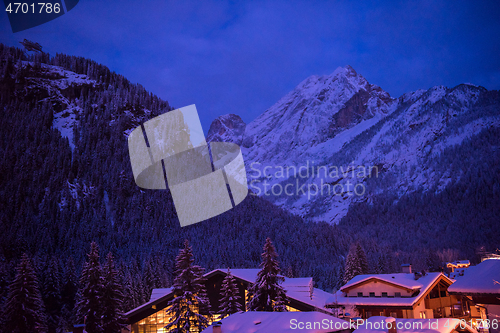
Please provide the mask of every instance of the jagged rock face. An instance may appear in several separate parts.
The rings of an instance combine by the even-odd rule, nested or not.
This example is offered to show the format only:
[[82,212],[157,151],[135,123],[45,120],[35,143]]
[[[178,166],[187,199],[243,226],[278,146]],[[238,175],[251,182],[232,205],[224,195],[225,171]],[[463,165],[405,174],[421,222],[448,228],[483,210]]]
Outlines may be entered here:
[[237,115],[232,114],[228,114],[219,117],[213,121],[209,129],[207,137],[207,142],[232,142],[241,145],[243,134],[245,130],[246,125],[242,119]]
[[[239,132],[227,130],[216,122],[211,126],[223,133],[225,141],[242,142],[248,178],[251,190],[292,212],[308,218],[336,223],[345,215],[353,203],[372,200],[373,196],[390,193],[402,196],[418,190],[439,192],[460,178],[468,166],[453,166],[453,170],[437,166],[439,157],[451,148],[473,138],[482,130],[500,126],[500,97],[498,92],[469,84],[462,84],[452,88],[438,86],[404,94],[396,100],[378,86],[370,84],[349,65],[327,76],[311,76],[245,127],[242,138]],[[313,194],[306,189],[321,186],[340,189],[339,193]],[[311,173],[319,167],[325,167],[336,172]],[[360,184],[364,192],[361,196],[355,193],[354,184]],[[287,184],[292,192],[292,196],[282,191]]]
[[331,125],[330,123],[331,137],[363,121],[371,118],[377,114],[377,111],[384,113],[387,109],[382,108],[383,103],[384,105],[391,104],[393,101],[389,94],[384,91],[379,87],[375,86],[367,86],[366,90],[362,88],[348,100],[343,108],[339,110],[339,112],[333,115]]

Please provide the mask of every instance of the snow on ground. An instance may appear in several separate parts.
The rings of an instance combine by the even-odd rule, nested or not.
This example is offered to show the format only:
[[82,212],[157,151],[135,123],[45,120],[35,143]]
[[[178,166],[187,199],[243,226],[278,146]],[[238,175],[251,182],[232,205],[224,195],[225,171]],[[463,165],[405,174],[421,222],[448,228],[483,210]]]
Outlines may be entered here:
[[68,138],[70,146],[72,150],[75,148],[75,142],[73,133],[73,129],[76,124],[76,116],[82,109],[72,104],[67,108],[54,114],[53,123],[53,127],[59,130],[62,136]]
[[476,120],[458,129],[458,134],[451,135],[444,140],[435,145],[433,150],[434,154],[442,151],[447,147],[455,145],[459,145],[465,140],[477,134],[484,129],[490,126],[493,127],[500,127],[500,119],[497,117],[484,117]]
[[[349,322],[337,318],[320,312],[271,312],[252,311],[236,313],[225,318],[220,321],[223,333],[264,333],[293,332],[298,331],[311,333],[334,332],[343,330],[342,325],[344,325],[344,329],[349,329]],[[215,332],[212,325],[201,332],[206,333],[210,333]]]
[[389,322],[396,327],[398,333],[450,333],[458,331],[464,331],[474,333],[478,333],[464,321],[459,319],[453,318],[425,319],[407,319],[378,316],[373,316],[362,323],[353,333],[380,333],[389,331],[387,327]]

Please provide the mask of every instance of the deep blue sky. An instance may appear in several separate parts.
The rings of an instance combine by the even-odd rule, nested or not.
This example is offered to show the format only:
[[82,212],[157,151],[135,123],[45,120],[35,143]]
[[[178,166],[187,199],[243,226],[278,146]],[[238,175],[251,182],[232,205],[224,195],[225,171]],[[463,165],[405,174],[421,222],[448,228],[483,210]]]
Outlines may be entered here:
[[468,81],[492,89],[500,89],[500,1],[421,1],[384,3],[359,1],[340,2],[330,1],[256,1],[224,3],[220,1],[99,1],[82,0],[74,9],[56,20],[13,35],[5,12],[0,15],[0,42],[15,46],[25,38],[39,42],[51,55],[59,52],[91,58],[145,87],[177,107],[196,104],[206,133],[212,120],[217,116],[228,113],[237,113],[247,122],[251,121],[311,74],[330,74],[339,66],[350,65],[371,82],[378,85],[396,97],[405,92],[437,85],[454,86]]

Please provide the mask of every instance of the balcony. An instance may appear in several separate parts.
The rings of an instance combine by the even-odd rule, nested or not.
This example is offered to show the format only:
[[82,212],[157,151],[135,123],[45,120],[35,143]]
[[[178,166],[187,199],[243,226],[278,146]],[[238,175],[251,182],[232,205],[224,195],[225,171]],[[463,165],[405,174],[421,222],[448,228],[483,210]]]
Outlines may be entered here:
[[436,309],[442,307],[449,307],[451,306],[459,303],[458,299],[453,295],[449,296],[436,298],[425,299],[425,308],[428,309]]

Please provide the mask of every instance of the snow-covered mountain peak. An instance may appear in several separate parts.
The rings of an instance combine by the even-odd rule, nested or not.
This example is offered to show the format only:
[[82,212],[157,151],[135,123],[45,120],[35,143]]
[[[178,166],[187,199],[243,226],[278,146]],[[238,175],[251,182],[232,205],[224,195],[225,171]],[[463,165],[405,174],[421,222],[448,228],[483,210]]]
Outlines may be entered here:
[[370,84],[363,76],[359,74],[350,66],[338,67],[332,74],[323,76],[313,75],[302,81],[299,85],[246,127],[242,145],[248,148],[253,147],[251,159],[274,162],[298,157],[294,154],[302,154],[308,147],[320,145],[332,139],[339,133],[375,116],[384,116],[388,114],[395,100],[378,86]]
[[[312,219],[338,222],[347,212],[351,204],[366,200],[385,191],[401,195],[420,189],[443,188],[451,181],[448,175],[438,168],[439,163],[435,161],[445,150],[477,134],[487,126],[500,126],[500,116],[494,106],[499,105],[499,94],[471,84],[463,84],[450,88],[440,85],[407,93],[395,99],[378,86],[370,83],[350,66],[338,67],[331,75],[312,75],[303,81],[271,107],[245,127],[243,135],[226,125],[226,115],[212,123],[211,133],[220,133],[221,140],[241,143],[247,169],[250,188],[256,193],[293,212]],[[321,166],[342,170],[350,170],[376,167],[385,180],[370,179],[370,173],[360,176],[346,173],[338,176],[310,174],[304,176],[297,172]],[[313,195],[295,192],[292,196],[273,189],[286,187],[300,190],[302,184],[308,188],[338,187],[345,189],[339,194]],[[354,196],[348,184],[358,184],[367,190],[367,195]],[[291,172],[279,173],[290,168]]]

